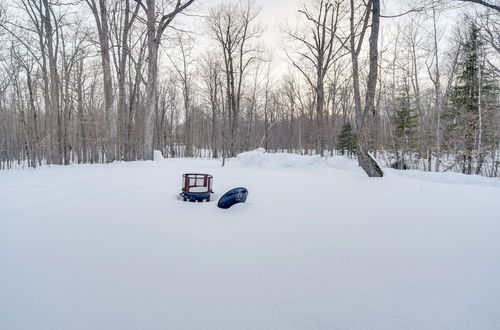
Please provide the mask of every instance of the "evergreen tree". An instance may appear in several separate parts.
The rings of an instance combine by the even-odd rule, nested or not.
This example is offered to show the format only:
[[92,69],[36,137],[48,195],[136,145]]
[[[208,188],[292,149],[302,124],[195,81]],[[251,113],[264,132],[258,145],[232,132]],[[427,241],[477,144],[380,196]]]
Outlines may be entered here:
[[346,152],[350,157],[355,153],[356,149],[356,137],[351,125],[349,121],[343,124],[342,129],[340,133],[337,138],[338,142],[337,143],[337,150],[339,150],[341,155],[344,155]]
[[496,124],[495,115],[498,110],[498,85],[491,75],[492,70],[485,70],[484,49],[481,42],[480,31],[476,25],[472,24],[463,46],[463,51],[460,61],[459,73],[449,97],[449,104],[444,115],[446,121],[445,132],[445,140],[450,151],[454,152],[461,162],[462,172],[468,174],[479,173],[484,159],[485,150],[495,144],[495,129]]
[[407,169],[408,167],[406,163],[406,154],[413,149],[415,142],[414,136],[416,132],[417,123],[417,116],[411,102],[408,83],[404,83],[400,96],[397,99],[397,108],[393,114],[392,119],[394,130],[394,140],[396,156],[396,162],[393,166],[394,168],[403,169]]

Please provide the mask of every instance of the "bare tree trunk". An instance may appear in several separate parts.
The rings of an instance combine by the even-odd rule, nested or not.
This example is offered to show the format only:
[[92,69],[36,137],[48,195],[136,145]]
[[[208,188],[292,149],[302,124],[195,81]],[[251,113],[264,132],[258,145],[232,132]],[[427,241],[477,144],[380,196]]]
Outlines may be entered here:
[[57,69],[57,58],[53,43],[53,31],[54,31],[51,20],[52,14],[51,4],[49,4],[48,0],[42,0],[45,12],[42,16],[42,21],[44,26],[46,41],[48,62],[49,64],[50,90],[50,124],[52,129],[55,122],[55,129],[50,130],[53,134],[55,133],[56,148],[57,152],[53,154],[52,162],[56,164],[62,164],[63,147],[62,134],[62,122],[59,95],[59,77]]
[[373,157],[369,154],[369,150],[373,150],[374,146],[374,121],[376,117],[375,101],[375,97],[378,69],[378,41],[380,10],[380,0],[372,0],[372,11],[371,34],[369,40],[369,52],[370,62],[366,92],[365,109],[363,115],[361,135],[359,135],[360,139],[358,143],[358,161],[360,165],[365,171],[369,177],[383,177],[383,172]]
[[435,92],[436,116],[437,116],[436,133],[436,152],[435,171],[438,172],[440,171],[441,154],[441,112],[442,108],[441,91],[440,71],[438,50],[437,33],[436,15],[435,8],[433,8],[433,36],[435,64],[435,71],[436,69],[435,77],[433,80]]
[[140,7],[140,3],[137,3],[133,12],[130,9],[130,0],[125,0],[125,6],[123,14],[123,20],[120,25],[118,22],[114,24],[122,27],[120,37],[118,62],[117,71],[117,85],[118,90],[117,101],[117,138],[116,145],[118,158],[126,160],[128,151],[127,146],[129,147],[130,143],[126,138],[130,136],[127,132],[129,125],[129,114],[127,102],[126,86],[127,68],[127,62],[129,61],[130,55],[129,37],[131,29],[136,18]]
[[233,4],[222,4],[211,9],[210,14],[206,19],[213,37],[221,46],[223,55],[226,78],[226,113],[228,114],[229,136],[229,156],[234,158],[240,149],[239,124],[243,82],[246,76],[247,71],[252,63],[260,59],[257,49],[249,44],[250,40],[260,35],[260,26],[253,24],[258,13],[254,8],[252,1],[247,1],[239,7]]
[[157,69],[159,40],[156,40],[156,0],[147,0],[147,47],[148,51],[147,66],[146,100],[144,122],[144,142],[142,154],[142,158],[146,160],[153,160],[153,116],[156,107],[157,75],[158,74]]
[[92,12],[95,20],[98,34],[103,74],[104,106],[104,111],[105,125],[103,133],[106,161],[113,161],[116,157],[116,147],[113,140],[116,134],[116,128],[111,119],[111,115],[113,111],[113,86],[111,66],[109,33],[108,12],[106,0],[99,0],[99,7],[94,0],[86,0],[86,1]]
[[[369,153],[370,148],[373,147],[372,134],[372,123],[375,113],[375,97],[378,67],[378,36],[380,12],[380,4],[379,0],[370,0],[367,5],[363,20],[363,25],[361,29],[357,44],[355,40],[356,35],[355,24],[355,7],[354,0],[351,0],[351,8],[350,27],[351,31],[350,42],[353,77],[354,95],[356,119],[357,139],[357,150],[358,162],[369,177],[379,177],[383,176],[383,172],[375,160]],[[362,46],[364,35],[368,25],[370,13],[372,13],[371,35],[369,40],[370,50],[369,49],[370,62],[364,111],[362,111],[359,77],[358,57]]]
[[153,149],[154,125],[153,118],[157,104],[158,66],[158,52],[160,43],[163,33],[173,20],[177,14],[181,12],[195,1],[189,0],[183,3],[179,0],[176,1],[175,7],[170,13],[163,15],[157,24],[157,15],[156,0],[146,0],[146,4],[143,8],[146,12],[147,39],[148,57],[147,79],[146,88],[146,100],[144,122],[144,142],[142,154],[143,159],[153,160]]
[[484,59],[480,58],[477,60],[479,61],[478,66],[479,67],[478,74],[479,75],[478,80],[478,101],[477,99],[478,107],[478,123],[477,150],[477,166],[476,164],[475,174],[480,174],[482,166],[483,166],[484,158],[482,147],[483,124],[482,105],[482,95],[483,73]]

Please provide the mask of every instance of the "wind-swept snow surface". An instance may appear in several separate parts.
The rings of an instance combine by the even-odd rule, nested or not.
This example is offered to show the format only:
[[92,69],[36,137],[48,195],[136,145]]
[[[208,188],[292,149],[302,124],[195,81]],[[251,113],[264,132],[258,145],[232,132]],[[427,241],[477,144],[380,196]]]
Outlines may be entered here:
[[[370,179],[350,161],[342,158],[323,159],[303,156],[267,154],[261,150],[241,155],[222,168],[218,161],[158,158],[156,162],[117,163],[108,165],[85,165],[0,172],[0,329],[10,330],[213,329],[427,329],[499,329],[500,323],[500,181],[492,179],[411,172],[409,178],[401,176],[406,172],[387,171],[384,178]],[[181,174],[187,172],[211,173],[214,177],[214,190],[218,196],[233,187],[243,186],[249,189],[248,201],[226,210],[217,209],[216,203],[187,203],[176,199],[181,187]]]

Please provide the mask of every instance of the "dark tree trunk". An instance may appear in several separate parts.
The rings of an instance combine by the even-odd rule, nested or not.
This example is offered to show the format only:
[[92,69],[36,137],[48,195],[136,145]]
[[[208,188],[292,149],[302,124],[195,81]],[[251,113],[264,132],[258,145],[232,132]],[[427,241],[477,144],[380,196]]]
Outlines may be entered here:
[[361,122],[361,129],[358,134],[358,162],[369,177],[383,177],[383,172],[373,157],[369,154],[369,150],[374,147],[374,121],[376,117],[375,100],[375,96],[378,71],[378,41],[380,14],[380,0],[372,0],[372,9],[371,32],[369,40],[369,53],[370,61],[367,86],[365,105]]

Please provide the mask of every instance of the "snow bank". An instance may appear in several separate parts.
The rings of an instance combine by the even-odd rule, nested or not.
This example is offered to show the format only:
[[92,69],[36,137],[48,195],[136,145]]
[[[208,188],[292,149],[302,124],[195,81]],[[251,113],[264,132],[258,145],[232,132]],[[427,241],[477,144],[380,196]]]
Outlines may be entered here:
[[164,158],[161,151],[159,150],[154,150],[153,160],[156,161],[160,161],[164,160]]
[[321,158],[318,156],[303,156],[294,154],[282,153],[267,153],[263,147],[255,150],[241,153],[237,155],[236,160],[239,165],[249,167],[257,167],[261,168],[274,169],[286,167],[303,167],[321,164]]
[[491,178],[478,175],[468,175],[460,173],[446,172],[426,172],[415,170],[406,170],[384,169],[384,171],[388,171],[399,176],[427,182],[437,183],[441,183],[457,185],[469,185],[500,188],[500,178]]
[[359,167],[356,159],[351,159],[344,156],[337,156],[335,155],[324,159],[324,163],[328,166],[334,169],[349,171],[361,173],[364,173],[362,169]]
[[[500,266],[499,213],[500,189],[479,186],[426,183],[390,174],[379,180],[371,180],[361,171],[341,171],[336,168],[349,169],[357,163],[348,159],[271,154],[259,150],[241,155],[223,168],[218,160],[170,159],[157,162],[137,162],[46,168],[39,170],[0,171],[0,330],[134,329],[157,330],[311,329],[458,330],[497,330],[500,323]],[[217,209],[216,203],[186,203],[178,200],[182,172],[211,173],[214,177],[214,196],[237,186],[247,187],[250,192],[248,201],[226,210]],[[464,181],[437,173],[436,177]]]
[[286,153],[267,153],[264,148],[258,148],[258,149],[238,154],[236,158],[236,163],[243,167],[253,167],[269,169],[297,168],[318,167],[329,167],[342,170],[355,171],[360,171],[355,160],[349,159],[345,157],[335,156],[326,158],[322,158],[318,155],[311,156]]
[[[364,175],[364,171],[359,167],[356,159],[352,159],[344,156],[331,156],[322,158],[318,155],[312,156],[284,153],[267,153],[263,147],[258,149],[238,154],[233,165],[241,167],[249,167],[274,170],[278,170],[288,168],[304,169],[309,168],[329,168],[359,173]],[[427,182],[460,185],[465,185],[489,187],[496,187],[500,188],[500,178],[492,178],[476,175],[467,175],[459,173],[447,172],[435,173],[437,172],[426,172],[415,170],[396,170],[391,168],[383,167],[384,174],[393,174],[403,177]]]

